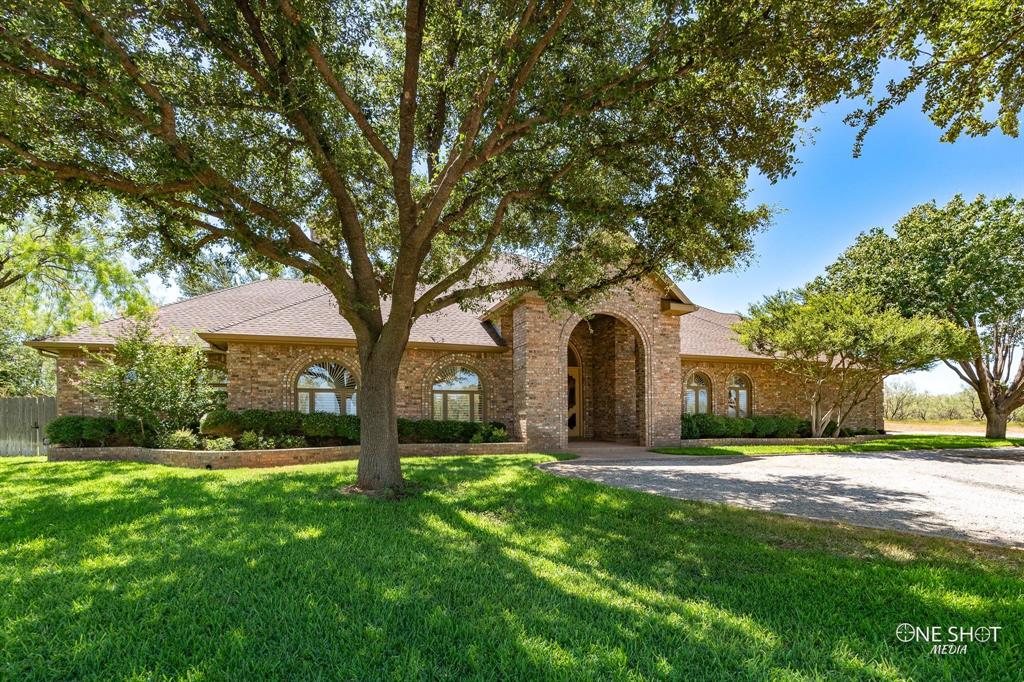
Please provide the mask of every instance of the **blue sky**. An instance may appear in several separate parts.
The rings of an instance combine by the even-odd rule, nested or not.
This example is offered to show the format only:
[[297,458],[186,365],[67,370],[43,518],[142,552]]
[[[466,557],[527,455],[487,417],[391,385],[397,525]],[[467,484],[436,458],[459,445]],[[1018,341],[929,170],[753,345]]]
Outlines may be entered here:
[[[802,285],[823,271],[861,232],[876,226],[890,227],[913,206],[933,199],[943,204],[958,192],[972,198],[980,193],[990,196],[1010,194],[1024,197],[1024,139],[1011,139],[997,132],[983,138],[961,138],[954,144],[939,142],[940,132],[920,109],[921,96],[891,112],[868,134],[861,158],[851,155],[856,132],[842,121],[856,106],[851,102],[838,103],[820,112],[809,124],[819,129],[813,144],[798,151],[800,162],[795,175],[774,185],[758,177],[751,182],[752,202],[769,204],[781,210],[773,226],[756,237],[755,260],[749,268],[679,284],[695,303],[726,312],[740,312],[766,294]],[[946,367],[906,376],[920,389],[932,392],[956,392],[964,386]]]
[[[739,312],[766,294],[802,285],[823,271],[863,231],[876,226],[890,227],[913,206],[934,199],[943,204],[958,192],[972,198],[981,192],[990,196],[1013,194],[1024,197],[1024,139],[1010,139],[997,132],[983,138],[962,138],[953,144],[939,142],[940,132],[921,111],[921,94],[889,113],[868,135],[862,156],[854,159],[852,152],[856,131],[842,120],[856,105],[852,102],[837,103],[821,111],[808,125],[818,129],[811,144],[798,150],[800,162],[795,175],[774,185],[759,177],[752,180],[751,202],[769,204],[780,210],[773,226],[756,237],[755,261],[745,269],[709,277],[699,282],[680,282],[683,289],[694,302],[720,311]],[[949,369],[942,367],[908,376],[922,391],[955,392],[964,386]],[[161,303],[176,300],[181,293],[150,278],[151,290]]]

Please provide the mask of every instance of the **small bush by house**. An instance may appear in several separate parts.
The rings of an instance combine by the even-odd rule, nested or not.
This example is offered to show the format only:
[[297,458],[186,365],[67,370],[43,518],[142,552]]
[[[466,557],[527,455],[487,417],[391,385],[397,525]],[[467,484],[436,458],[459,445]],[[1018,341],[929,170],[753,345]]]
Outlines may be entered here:
[[200,437],[189,429],[177,429],[162,436],[158,441],[160,448],[184,450],[195,450],[199,449],[200,443]]
[[[808,421],[792,416],[756,416],[748,418],[741,418],[704,414],[683,414],[681,421],[681,438],[686,439],[711,438],[790,438],[810,436],[810,425]],[[878,431],[871,429],[852,429],[844,427],[837,435],[834,421],[825,430],[825,435],[845,437],[856,435],[876,435]]]
[[[358,444],[360,440],[360,421],[358,416],[321,413],[306,414],[290,411],[247,410],[243,411],[216,410],[206,415],[201,422],[201,434],[208,437],[227,436],[236,438],[238,447],[244,449],[261,449],[266,446],[246,447],[257,443],[283,442],[294,443],[276,447],[304,447],[296,444],[301,437],[303,444],[322,445],[345,445]],[[397,423],[399,443],[474,443],[507,442],[508,434],[505,425],[499,422],[477,422],[430,420],[413,420],[399,418]]]
[[148,444],[147,439],[153,432],[144,430],[139,422],[133,419],[115,419],[107,417],[97,417],[68,415],[54,419],[46,425],[46,436],[52,444],[58,445],[82,447],[123,446],[129,445],[140,446]]

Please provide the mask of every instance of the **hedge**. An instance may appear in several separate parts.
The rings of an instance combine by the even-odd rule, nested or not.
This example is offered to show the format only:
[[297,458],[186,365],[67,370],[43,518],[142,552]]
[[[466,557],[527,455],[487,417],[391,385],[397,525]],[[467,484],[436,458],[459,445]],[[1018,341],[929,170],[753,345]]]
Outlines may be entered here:
[[145,439],[140,424],[134,420],[99,417],[67,415],[54,419],[46,425],[46,436],[53,445],[87,447],[96,446],[145,445],[154,431],[148,428]]
[[[681,438],[686,439],[711,438],[790,438],[810,436],[810,421],[791,416],[756,416],[748,418],[741,418],[704,414],[684,414],[681,418]],[[837,436],[844,437],[856,435],[877,435],[878,431],[870,428],[854,429],[843,427]],[[836,422],[829,422],[824,431],[824,436],[835,436]]]
[[[356,416],[316,412],[308,414],[291,411],[248,410],[237,412],[226,410],[217,410],[206,415],[201,422],[200,431],[203,436],[227,436],[238,438],[246,432],[269,438],[278,438],[282,436],[304,436],[314,442],[323,443],[358,444],[360,439],[360,419]],[[397,423],[399,442],[406,443],[506,442],[509,438],[503,423],[428,420],[413,420],[399,418]]]

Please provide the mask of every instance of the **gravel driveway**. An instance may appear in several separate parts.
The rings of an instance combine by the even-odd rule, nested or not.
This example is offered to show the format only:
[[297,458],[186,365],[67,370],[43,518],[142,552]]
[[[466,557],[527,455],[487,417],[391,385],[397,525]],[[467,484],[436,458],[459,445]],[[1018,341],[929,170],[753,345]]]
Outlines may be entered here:
[[727,503],[744,507],[825,520],[1019,547],[1024,547],[1024,448],[1000,448],[998,460],[978,450],[933,452],[855,453],[755,457],[699,457],[639,455],[632,447],[623,451],[633,458],[614,460],[606,451],[602,457],[542,464],[549,472],[682,499]]

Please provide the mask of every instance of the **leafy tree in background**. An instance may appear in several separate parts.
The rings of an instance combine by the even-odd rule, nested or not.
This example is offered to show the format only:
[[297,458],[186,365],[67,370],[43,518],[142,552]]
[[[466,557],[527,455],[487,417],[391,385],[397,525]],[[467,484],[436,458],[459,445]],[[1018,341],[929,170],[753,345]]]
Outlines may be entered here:
[[153,320],[146,316],[128,322],[110,352],[88,354],[91,364],[81,371],[79,382],[87,392],[101,399],[116,418],[137,421],[145,438],[151,428],[155,437],[180,429],[195,429],[203,415],[218,405],[220,398],[218,390],[212,385],[212,374],[204,349],[198,346],[181,346],[160,338],[155,333]]
[[55,395],[55,378],[53,362],[36,351],[23,345],[26,338],[43,333],[39,327],[31,326],[26,328],[26,320],[22,315],[21,306],[15,307],[9,298],[0,294],[0,397],[35,396]]
[[53,328],[65,330],[87,322],[97,322],[103,313],[115,308],[133,314],[144,310],[148,304],[141,281],[124,262],[124,252],[110,234],[103,216],[65,223],[68,212],[17,213],[8,220],[0,219],[0,294],[8,315],[22,318],[17,325],[22,328]]
[[880,228],[864,233],[829,269],[824,284],[840,291],[869,291],[907,317],[926,314],[955,323],[969,338],[969,345],[946,350],[943,362],[977,393],[987,422],[986,435],[991,438],[1005,438],[1007,417],[1024,403],[1024,204],[1010,196],[988,200],[983,195],[968,203],[959,194],[943,207],[932,202],[915,207],[895,225],[892,235]]
[[768,296],[760,303],[752,305],[744,319],[734,327],[744,345],[754,352],[774,358],[779,369],[802,381],[808,393],[812,437],[821,437],[830,421],[835,421],[837,434],[853,410],[873,396],[887,376],[931,367],[957,340],[959,335],[955,327],[947,322],[928,317],[905,318],[895,310],[882,308],[876,299],[866,294],[802,289]]
[[22,345],[27,339],[66,331],[84,323],[98,322],[104,314],[117,308],[133,314],[149,305],[141,280],[124,264],[124,254],[100,220],[75,221],[69,224],[50,220],[62,207],[51,206],[38,213],[24,213],[21,206],[9,220],[0,220],[0,396],[53,395],[55,388],[53,361]]
[[692,278],[734,266],[750,252],[752,233],[766,225],[770,212],[746,204],[745,180],[754,171],[774,180],[792,173],[798,128],[822,104],[866,92],[877,69],[878,49],[863,38],[875,28],[876,10],[857,0],[763,2],[574,0],[463,3],[458,0],[363,3],[320,0],[179,0],[162,3],[11,0],[0,13],[0,160],[5,196],[83,197],[113,206],[139,253],[168,268],[214,246],[240,258],[262,258],[323,282],[356,334],[361,369],[360,414],[364,426],[357,485],[374,490],[403,484],[397,450],[395,390],[398,367],[414,320],[435,310],[531,289],[553,302],[579,306],[609,286],[636,281],[658,268]]
[[942,139],[952,143],[962,134],[973,136],[985,135],[998,127],[1006,136],[1018,137],[1021,110],[1024,104],[1024,4],[1019,0],[996,2],[990,0],[903,0],[877,3],[879,13],[874,40],[878,43],[881,56],[910,64],[908,74],[887,84],[886,94],[850,115],[847,121],[860,127],[855,150],[858,154],[869,129],[883,116],[920,88],[924,88],[923,110],[943,132]]

